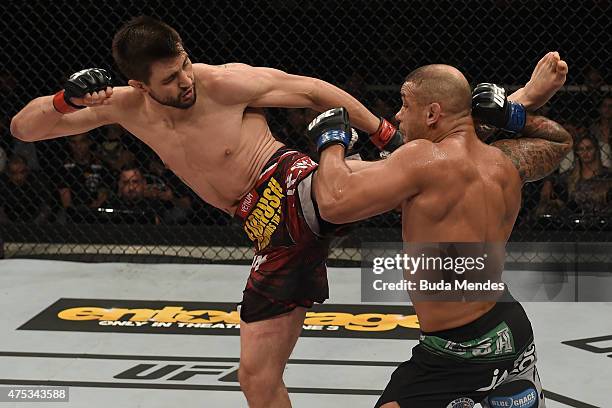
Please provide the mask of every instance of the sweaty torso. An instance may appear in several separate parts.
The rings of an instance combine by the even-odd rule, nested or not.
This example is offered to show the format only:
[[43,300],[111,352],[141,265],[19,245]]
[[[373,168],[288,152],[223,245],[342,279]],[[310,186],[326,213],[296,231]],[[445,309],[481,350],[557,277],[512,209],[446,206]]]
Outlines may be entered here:
[[[520,207],[521,180],[513,165],[500,150],[477,141],[473,138],[462,139],[448,138],[436,145],[437,153],[445,157],[431,169],[428,178],[433,181],[428,183],[417,196],[404,202],[402,206],[403,238],[404,242],[417,242],[421,243],[434,242],[475,242],[504,243],[508,240]],[[414,302],[421,329],[428,332],[458,327],[475,320],[493,307],[494,302]]]
[[117,89],[116,93],[122,100],[121,125],[153,149],[170,169],[206,202],[233,215],[238,202],[254,185],[263,167],[272,155],[282,144],[273,138],[262,109],[250,109],[245,104],[239,105],[221,104],[212,96],[207,93],[211,79],[215,74],[215,70],[223,70],[223,66],[203,66],[193,67],[196,80],[196,103],[187,110],[179,112],[180,116],[173,121],[152,113],[145,102],[145,96],[134,89],[127,87]]

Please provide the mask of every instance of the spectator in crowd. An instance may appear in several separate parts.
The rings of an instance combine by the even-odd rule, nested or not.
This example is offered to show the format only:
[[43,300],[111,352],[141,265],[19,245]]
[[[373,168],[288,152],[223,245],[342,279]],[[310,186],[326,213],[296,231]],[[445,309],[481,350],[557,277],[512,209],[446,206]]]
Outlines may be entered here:
[[15,155],[10,158],[7,167],[7,172],[0,175],[0,224],[11,222],[44,222],[48,220],[51,214],[51,209],[50,205],[52,200],[49,188],[37,178],[33,176],[29,167],[26,159],[19,155]]
[[[587,135],[587,129],[574,123],[568,121],[564,123],[563,122],[563,126],[572,136],[574,143],[574,145],[585,136]],[[559,166],[558,171],[559,174],[562,174],[569,170],[573,168],[575,160],[574,152],[572,149],[562,161]]]
[[0,146],[0,173],[1,175],[4,171],[6,167],[7,161],[7,155],[5,150]]
[[166,210],[163,217],[165,222],[169,224],[179,224],[186,223],[192,212],[192,201],[195,197],[193,192],[170,170],[165,166],[159,158],[155,157],[149,161],[148,172],[144,174],[146,184],[145,195],[146,198],[161,200],[166,205]]
[[70,153],[57,175],[58,179],[56,183],[62,206],[73,221],[88,221],[91,214],[91,209],[99,208],[107,201],[113,180],[109,171],[93,153],[91,147],[92,142],[88,133],[84,133],[68,138]]
[[369,105],[368,101],[366,97],[367,87],[367,83],[364,74],[355,70],[347,79],[342,87],[345,91],[354,96],[358,100],[363,102],[367,105]]
[[98,151],[98,156],[103,164],[117,176],[123,167],[134,165],[136,156],[125,147],[122,141],[122,136],[124,135],[124,131],[122,127],[118,125],[109,125],[104,128],[105,134],[104,140],[101,145]]
[[38,157],[37,147],[32,143],[24,142],[15,138],[12,151],[14,155],[18,155],[24,158],[27,161],[29,169],[33,171],[37,171],[41,170],[41,168]]
[[388,118],[389,121],[395,125],[398,124],[395,117],[395,113],[393,109],[389,103],[384,99],[378,96],[373,97],[372,112],[376,115],[380,117]]
[[610,145],[610,129],[612,122],[612,96],[607,96],[602,99],[598,109],[599,117],[597,121],[590,126],[589,131],[598,141],[601,152],[601,161],[605,167],[612,168],[612,153]]
[[109,200],[100,211],[109,214],[111,221],[119,223],[132,224],[159,224],[163,221],[163,217],[166,207],[163,201],[158,198],[147,197],[147,184],[143,174],[138,167],[131,165],[123,168],[119,174],[117,195]]
[[564,174],[545,181],[541,191],[538,213],[547,213],[558,214],[563,208],[563,203],[571,212],[591,216],[612,216],[612,173],[610,169],[603,165],[597,139],[588,133],[574,144],[574,152],[577,159],[573,168]]
[[305,113],[306,109],[290,109],[286,111],[286,121],[281,129],[277,133],[277,138],[288,146],[292,147],[309,154],[315,152],[316,150],[310,140],[306,135],[306,129],[308,122],[306,120]]
[[583,67],[583,82],[587,87],[589,91],[593,91],[598,92],[605,83],[603,76],[600,71],[600,70],[595,67],[591,65],[587,65]]

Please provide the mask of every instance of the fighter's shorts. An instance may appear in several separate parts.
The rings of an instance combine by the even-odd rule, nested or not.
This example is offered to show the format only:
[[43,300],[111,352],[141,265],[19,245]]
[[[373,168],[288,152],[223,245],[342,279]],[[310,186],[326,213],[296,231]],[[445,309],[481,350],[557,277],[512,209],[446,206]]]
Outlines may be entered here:
[[394,372],[376,407],[395,400],[401,407],[438,408],[471,408],[478,402],[485,408],[509,407],[536,408],[545,408],[545,401],[536,366],[536,354],[531,325],[521,305],[506,292],[506,301],[498,303],[488,312],[475,321],[464,326],[448,330],[421,334],[420,343],[412,349],[412,359],[401,364]]
[[242,222],[244,231],[255,246],[255,255],[241,304],[240,315],[245,322],[258,321],[289,312],[298,306],[311,307],[315,301],[321,303],[328,298],[328,288],[326,262],[329,246],[329,240],[320,235],[320,219],[311,195],[312,176],[317,164],[305,154],[283,147],[276,152],[265,166],[254,188],[240,200],[235,216]]

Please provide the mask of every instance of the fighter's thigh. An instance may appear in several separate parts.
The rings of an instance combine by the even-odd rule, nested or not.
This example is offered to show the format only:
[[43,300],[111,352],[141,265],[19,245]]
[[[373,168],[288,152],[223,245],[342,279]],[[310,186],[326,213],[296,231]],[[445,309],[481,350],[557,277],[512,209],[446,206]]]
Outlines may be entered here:
[[297,307],[290,312],[260,321],[248,323],[241,321],[240,328],[241,355],[240,368],[248,371],[273,370],[281,374],[302,330],[306,309],[302,307]]

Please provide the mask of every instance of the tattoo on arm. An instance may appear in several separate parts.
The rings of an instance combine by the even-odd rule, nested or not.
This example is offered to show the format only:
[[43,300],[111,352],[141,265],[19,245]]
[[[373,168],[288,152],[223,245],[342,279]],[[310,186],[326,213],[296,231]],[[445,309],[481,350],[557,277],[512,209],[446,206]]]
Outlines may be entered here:
[[477,124],[475,128],[476,133],[479,139],[484,142],[497,132],[498,130],[497,128],[486,125],[481,124]]
[[525,127],[521,135],[517,138],[500,140],[492,144],[502,150],[510,159],[518,170],[523,183],[542,179],[556,169],[562,160],[569,152],[572,146],[572,137],[560,124],[541,116],[529,116]]

